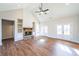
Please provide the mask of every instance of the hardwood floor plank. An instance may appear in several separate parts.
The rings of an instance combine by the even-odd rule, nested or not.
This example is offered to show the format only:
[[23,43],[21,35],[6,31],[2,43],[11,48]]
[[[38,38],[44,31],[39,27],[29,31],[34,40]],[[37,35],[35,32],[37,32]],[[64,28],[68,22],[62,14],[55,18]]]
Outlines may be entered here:
[[26,40],[26,39],[15,42],[11,39],[7,40],[3,40],[3,46],[0,46],[0,55],[5,56],[78,56],[79,54],[79,44],[78,44],[71,42],[67,41],[54,38],[44,37],[39,37],[38,40],[30,39]]

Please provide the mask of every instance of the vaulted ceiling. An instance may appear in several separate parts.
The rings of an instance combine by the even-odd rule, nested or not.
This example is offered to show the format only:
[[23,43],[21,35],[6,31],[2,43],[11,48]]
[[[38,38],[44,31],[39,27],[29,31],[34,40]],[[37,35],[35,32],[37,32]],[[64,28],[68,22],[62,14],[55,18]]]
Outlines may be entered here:
[[[48,8],[49,10],[48,14],[47,16],[46,14],[44,18],[44,16],[42,14],[42,16],[37,15],[39,14],[35,14],[34,11],[39,10],[39,8],[38,8],[40,4],[41,3],[0,3],[0,11],[12,10],[13,9],[26,8],[27,10],[25,11],[33,12],[33,15],[34,14],[38,16],[36,17],[40,17],[40,18],[43,16],[44,19],[45,18],[46,18],[46,16],[49,17],[54,17],[55,18],[56,17],[65,16],[72,15],[79,14],[79,4],[77,3],[72,3],[68,4],[64,3],[45,3],[43,4],[43,8]],[[50,15],[51,15],[52,16],[50,16]]]

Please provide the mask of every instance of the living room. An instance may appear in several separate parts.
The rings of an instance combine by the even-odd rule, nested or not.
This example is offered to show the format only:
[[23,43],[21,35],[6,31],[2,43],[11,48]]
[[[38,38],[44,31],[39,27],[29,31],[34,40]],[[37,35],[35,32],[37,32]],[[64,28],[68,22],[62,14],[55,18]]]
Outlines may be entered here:
[[[54,55],[68,55],[66,56],[71,55],[79,55],[78,51],[77,51],[79,47],[78,44],[79,46],[79,27],[78,29],[79,22],[78,24],[79,20],[78,21],[79,17],[79,10],[78,12],[79,8],[79,4],[77,3],[69,3],[71,4],[65,3],[0,3],[0,34],[1,32],[0,37],[0,46],[7,45],[5,46],[9,47],[7,46],[11,44],[11,46],[16,45],[20,50],[22,43],[26,43],[22,45],[24,45],[27,44],[28,46],[29,47],[28,43],[33,45],[33,43],[38,42],[35,44],[38,45],[42,46],[44,45],[41,45],[45,43],[37,44],[37,43],[47,41],[45,42],[49,41],[47,42],[51,41],[50,42],[45,48],[46,48],[49,50],[45,50],[44,48],[43,52],[41,47],[41,49],[39,49],[40,52],[34,50],[32,50],[36,52],[36,54],[31,53],[33,52],[28,52],[27,54],[27,51],[30,51],[26,49],[28,48],[25,48],[26,50],[22,50],[26,52],[24,53],[24,52],[16,54],[17,53],[12,54],[10,53],[14,53],[9,51],[10,54],[7,53],[9,52],[5,52],[2,54],[1,52],[1,55],[51,55],[55,54]],[[52,52],[52,53],[54,54],[49,53],[48,51],[50,51],[51,52],[51,49],[48,48],[50,48],[51,44],[56,43],[58,42],[58,45],[56,46],[62,46],[63,48],[63,46],[62,42],[63,43],[65,44],[64,46],[65,48],[63,49],[66,49],[66,48],[65,46],[65,45],[67,46],[71,46],[67,48],[73,52],[71,54],[67,49],[66,52],[65,54],[62,49],[62,52],[61,50],[57,50],[57,54],[56,54]],[[9,43],[11,39],[15,40],[12,42],[14,42],[13,44]],[[33,42],[34,40],[36,41],[31,43],[30,38]],[[3,43],[3,41],[6,41],[6,43]],[[74,48],[74,49],[69,48],[71,47]],[[58,53],[60,51],[63,53]],[[17,52],[15,50],[17,49],[13,48],[16,49],[13,51]],[[57,40],[57,41],[54,40],[58,39]],[[12,47],[11,50],[13,50]],[[26,42],[23,41],[25,40]],[[60,47],[58,48],[61,49]],[[3,50],[4,51],[6,48]],[[74,53],[73,51],[75,51]],[[12,24],[9,24],[10,23]],[[20,46],[17,46],[18,45]],[[75,46],[77,47],[74,47]],[[43,53],[45,54],[42,54]]]

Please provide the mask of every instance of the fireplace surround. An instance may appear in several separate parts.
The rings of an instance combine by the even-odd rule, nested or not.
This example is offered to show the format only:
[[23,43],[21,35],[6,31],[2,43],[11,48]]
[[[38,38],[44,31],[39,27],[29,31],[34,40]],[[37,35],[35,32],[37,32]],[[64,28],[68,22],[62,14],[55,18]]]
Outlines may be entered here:
[[27,36],[32,35],[32,28],[23,28],[24,36]]

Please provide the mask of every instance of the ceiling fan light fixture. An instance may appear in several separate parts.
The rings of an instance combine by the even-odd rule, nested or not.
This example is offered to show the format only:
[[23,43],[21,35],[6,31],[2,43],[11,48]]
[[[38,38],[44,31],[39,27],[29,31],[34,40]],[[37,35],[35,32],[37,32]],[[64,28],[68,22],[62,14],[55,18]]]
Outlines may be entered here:
[[43,3],[41,3],[39,9],[39,11],[36,11],[34,12],[40,14],[38,15],[47,14],[49,10],[50,9],[45,8],[47,9],[43,9]]
[[45,14],[47,14],[46,12]]

